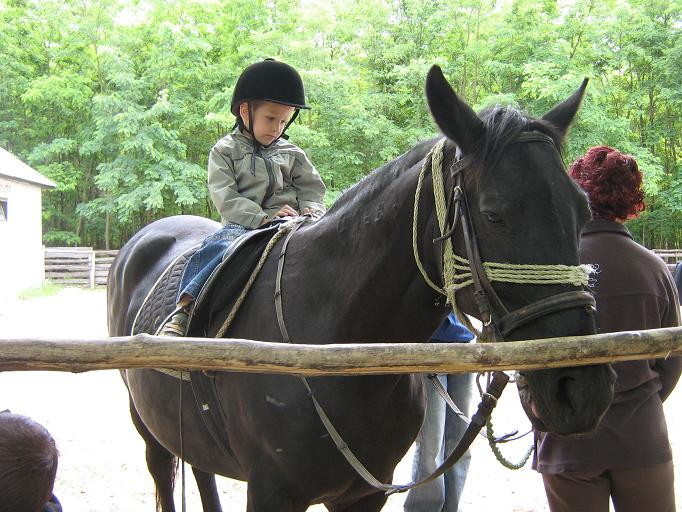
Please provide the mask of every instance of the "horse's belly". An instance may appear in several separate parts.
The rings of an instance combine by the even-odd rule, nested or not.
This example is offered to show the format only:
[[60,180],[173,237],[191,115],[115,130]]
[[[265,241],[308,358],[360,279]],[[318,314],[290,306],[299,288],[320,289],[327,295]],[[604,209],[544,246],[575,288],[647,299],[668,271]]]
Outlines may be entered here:
[[[228,429],[233,437],[237,457],[252,471],[248,482],[261,479],[288,483],[298,488],[302,495],[316,503],[342,501],[350,496],[370,492],[366,486],[357,486],[359,477],[340,453],[330,435],[324,428],[304,387],[298,378],[249,374],[226,374],[218,375],[216,382],[229,423]],[[350,448],[380,480],[389,481],[395,467],[413,442],[423,418],[424,406],[420,386],[415,386],[413,379],[405,378],[398,386],[385,386],[395,391],[383,393],[370,383],[371,389],[365,388],[364,379],[334,378],[330,379],[310,379],[309,383],[334,425]]]
[[[135,409],[145,426],[161,445],[174,455],[179,457],[182,448],[184,459],[192,466],[208,473],[212,473],[239,480],[245,480],[246,476],[233,456],[216,443],[206,427],[197,407],[190,383],[186,381],[182,382],[178,379],[153,370],[126,370],[126,381]],[[181,442],[180,421],[182,409],[182,444]],[[182,387],[182,400],[180,400],[180,391]]]

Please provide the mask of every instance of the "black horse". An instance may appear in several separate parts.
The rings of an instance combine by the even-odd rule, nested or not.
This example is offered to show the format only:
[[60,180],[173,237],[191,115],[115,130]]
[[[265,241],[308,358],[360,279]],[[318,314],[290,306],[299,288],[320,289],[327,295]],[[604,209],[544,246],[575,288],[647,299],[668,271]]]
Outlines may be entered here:
[[[248,481],[248,511],[305,511],[311,504],[324,503],[331,512],[380,511],[386,495],[369,486],[348,464],[327,434],[300,379],[289,376],[220,372],[214,377],[219,400],[225,414],[227,450],[222,450],[209,434],[194,403],[190,385],[152,369],[123,371],[130,395],[132,419],[147,444],[147,464],[156,484],[159,504],[164,512],[174,511],[172,496],[175,457],[181,453],[179,391],[185,404],[183,454],[195,473],[205,511],[221,511],[213,474]],[[426,341],[449,311],[445,301],[426,282],[414,263],[412,235],[413,207],[419,171],[434,141],[422,144],[380,168],[344,194],[319,222],[304,225],[290,240],[283,280],[284,314],[291,341],[299,343]],[[433,67],[427,79],[426,93],[431,113],[446,138],[443,169],[450,170],[457,151],[470,163],[462,176],[481,259],[498,262],[578,265],[578,235],[590,215],[586,199],[566,174],[558,149],[581,102],[585,85],[537,121],[509,108],[495,108],[476,115],[452,90],[438,67]],[[309,382],[335,426],[356,455],[377,478],[390,483],[394,469],[416,437],[424,416],[424,393],[420,377],[413,375],[311,378]],[[217,223],[195,217],[172,217],[155,222],[138,232],[121,250],[110,271],[108,298],[110,336],[129,335],[135,316],[147,292],[169,262],[217,228]],[[565,434],[589,431],[597,424],[612,398],[612,372],[607,365],[527,372],[523,380],[522,401],[536,427]],[[279,244],[271,254],[226,336],[269,341],[282,341],[273,301]],[[512,340],[595,333],[592,310],[584,304],[545,312],[513,328],[505,338]],[[442,243],[433,243],[440,235],[433,204],[433,185],[428,172],[420,195],[417,247],[427,275],[442,285]],[[496,283],[493,288],[506,308],[513,310],[579,289],[571,284],[543,285]],[[457,292],[457,301],[467,314],[479,316],[470,286]],[[525,142],[518,136],[528,132],[545,134],[550,143]],[[452,236],[456,254],[466,254],[459,227]],[[215,325],[206,326],[207,332],[215,332],[223,319],[214,311]],[[445,175],[447,189],[452,190],[454,175]]]

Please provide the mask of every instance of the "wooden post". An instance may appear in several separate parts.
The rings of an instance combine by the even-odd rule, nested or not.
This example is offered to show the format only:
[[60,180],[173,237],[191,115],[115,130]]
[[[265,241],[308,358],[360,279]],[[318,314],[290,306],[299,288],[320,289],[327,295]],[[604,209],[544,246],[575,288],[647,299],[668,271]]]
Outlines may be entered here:
[[553,368],[632,360],[682,356],[682,327],[653,330],[489,344],[429,343],[383,343],[312,345],[273,343],[234,339],[184,338],[157,337],[144,334],[134,336],[86,340],[10,339],[0,340],[0,371],[17,370],[47,370],[77,372],[121,368],[164,368],[217,370],[313,376],[336,375],[400,374],[421,372],[458,373],[497,370]]
[[91,250],[90,255],[89,253],[90,267],[90,288],[94,290],[95,284],[96,262],[96,254],[94,250]]

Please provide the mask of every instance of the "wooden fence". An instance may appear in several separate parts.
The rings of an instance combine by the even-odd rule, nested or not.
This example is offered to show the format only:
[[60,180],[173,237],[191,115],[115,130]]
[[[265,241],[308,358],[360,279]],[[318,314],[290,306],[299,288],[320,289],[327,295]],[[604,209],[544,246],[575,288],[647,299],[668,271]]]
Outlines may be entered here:
[[654,254],[655,253],[665,261],[671,273],[674,272],[676,265],[678,261],[682,261],[682,249],[653,249]]
[[0,371],[18,371],[43,370],[75,372],[123,368],[151,368],[196,369],[313,376],[343,375],[397,374],[423,372],[440,373],[455,373],[498,370],[551,368],[633,360],[682,356],[682,327],[500,343],[386,343],[309,345],[265,342],[237,339],[156,337],[144,334],[128,337],[114,337],[88,340],[30,339],[0,339]]
[[44,250],[45,264],[45,278],[57,284],[87,286],[92,288],[97,285],[106,285],[109,269],[118,251],[94,250],[88,247],[49,247]]
[[[118,250],[94,250],[88,247],[50,247],[45,249],[45,278],[59,284],[95,287],[94,286],[106,286],[109,269]],[[677,261],[682,261],[682,249],[654,249],[653,251],[665,261],[670,271],[674,272]]]

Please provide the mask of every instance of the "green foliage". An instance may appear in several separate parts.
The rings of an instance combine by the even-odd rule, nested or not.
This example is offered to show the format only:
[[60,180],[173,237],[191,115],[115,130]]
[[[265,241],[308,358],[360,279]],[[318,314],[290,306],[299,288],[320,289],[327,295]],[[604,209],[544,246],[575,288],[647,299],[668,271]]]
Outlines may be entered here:
[[234,120],[229,110],[232,88],[243,67],[269,56],[291,63],[301,71],[312,111],[303,112],[290,131],[293,140],[307,152],[329,186],[328,204],[368,172],[436,133],[424,100],[424,79],[431,64],[439,64],[459,94],[478,109],[496,103],[513,104],[539,117],[573,91],[586,76],[590,79],[586,101],[569,137],[565,155],[567,164],[593,145],[608,144],[636,156],[645,176],[648,211],[630,225],[638,239],[648,245],[671,246],[682,244],[682,166],[680,159],[682,139],[682,4],[673,0],[511,0],[503,3],[490,0],[269,0],[163,1],[102,0],[97,3],[49,0],[20,1],[0,0],[0,54],[4,58],[0,79],[0,145],[21,157],[58,184],[55,190],[44,193],[44,241],[48,244],[119,247],[140,227],[160,217],[182,213],[218,217],[205,189],[207,154],[214,143],[231,129]]
[[17,295],[18,299],[23,300],[28,300],[36,298],[45,297],[55,295],[59,293],[64,287],[60,285],[55,284],[46,279],[40,287],[31,288],[24,290]]

